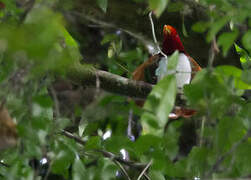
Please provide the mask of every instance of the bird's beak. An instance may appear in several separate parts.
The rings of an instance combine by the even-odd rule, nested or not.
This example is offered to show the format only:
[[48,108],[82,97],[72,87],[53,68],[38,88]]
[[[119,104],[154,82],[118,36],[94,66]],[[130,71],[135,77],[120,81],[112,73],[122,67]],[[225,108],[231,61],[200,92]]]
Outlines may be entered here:
[[165,35],[170,35],[171,34],[171,30],[169,25],[164,25],[163,32]]

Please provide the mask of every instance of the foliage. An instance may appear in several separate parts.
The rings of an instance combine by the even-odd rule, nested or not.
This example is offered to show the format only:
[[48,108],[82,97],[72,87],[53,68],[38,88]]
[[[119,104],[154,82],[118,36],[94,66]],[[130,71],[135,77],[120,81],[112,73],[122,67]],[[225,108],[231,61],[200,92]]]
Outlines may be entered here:
[[[242,65],[242,69],[227,65],[214,68],[205,68],[195,76],[191,84],[185,86],[184,91],[186,106],[197,109],[197,115],[191,119],[181,119],[170,122],[168,116],[175,104],[176,96],[176,83],[174,74],[168,75],[157,84],[147,98],[144,108],[140,108],[125,97],[104,92],[100,93],[99,86],[95,89],[82,88],[67,82],[64,87],[57,89],[56,82],[67,80],[67,71],[71,65],[78,61],[85,62],[85,52],[80,53],[79,46],[70,33],[75,28],[67,26],[61,13],[54,9],[60,1],[37,1],[33,8],[28,13],[23,21],[22,18],[25,8],[18,7],[14,1],[3,0],[5,7],[0,10],[0,99],[6,99],[6,106],[13,120],[16,121],[19,140],[16,146],[0,152],[0,176],[6,179],[56,179],[110,179],[123,178],[123,170],[131,177],[136,180],[147,164],[151,166],[146,172],[151,179],[170,179],[202,177],[215,178],[233,178],[250,176],[251,125],[250,100],[246,100],[243,95],[245,91],[251,89],[250,68],[251,51],[250,42],[251,36],[250,29],[240,33],[239,27],[245,26],[250,17],[251,4],[249,0],[236,1],[232,0],[201,0],[199,5],[204,7],[209,16],[209,21],[198,22],[193,26],[193,30],[199,32],[207,32],[207,41],[211,42],[217,36],[217,44],[222,47],[222,52],[225,56],[234,43]],[[103,67],[110,72],[130,78],[133,71],[148,55],[143,44],[127,37],[119,30],[115,32],[101,31],[103,35],[99,42],[105,50],[97,52],[104,61],[96,66]],[[183,4],[174,4],[165,0],[133,0],[137,3],[145,3],[160,17],[164,10],[173,11],[183,11]],[[128,116],[131,109],[138,116],[143,127],[141,135],[133,142],[126,136]],[[96,0],[97,6],[105,13],[110,9],[109,0]],[[123,149],[128,152],[132,161],[126,161],[123,157]],[[75,137],[64,134],[63,128]],[[93,39],[95,35],[84,34]],[[237,38],[241,38],[241,44],[236,42]],[[229,27],[227,32],[222,32],[225,27]],[[64,91],[65,86],[70,87]],[[175,59],[172,68],[175,67]]]

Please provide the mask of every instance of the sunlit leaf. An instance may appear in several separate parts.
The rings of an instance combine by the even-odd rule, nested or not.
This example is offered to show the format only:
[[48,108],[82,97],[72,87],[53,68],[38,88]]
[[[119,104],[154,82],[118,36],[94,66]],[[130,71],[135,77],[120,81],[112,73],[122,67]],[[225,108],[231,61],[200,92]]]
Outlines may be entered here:
[[247,69],[251,67],[251,58],[247,52],[242,48],[236,44],[235,45],[236,52],[240,55],[240,61],[243,69]]
[[168,2],[168,0],[149,0],[149,5],[152,10],[153,10],[157,17],[160,17],[161,13],[162,14],[166,7]]

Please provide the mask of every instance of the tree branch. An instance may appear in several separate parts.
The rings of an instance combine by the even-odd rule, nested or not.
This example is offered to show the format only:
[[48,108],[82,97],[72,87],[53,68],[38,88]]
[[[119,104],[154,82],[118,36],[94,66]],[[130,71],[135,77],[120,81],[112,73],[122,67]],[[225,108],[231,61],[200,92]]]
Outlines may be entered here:
[[146,98],[152,89],[153,85],[141,81],[137,81],[122,77],[105,71],[95,69],[95,68],[89,65],[83,65],[79,63],[75,63],[67,72],[67,76],[70,80],[79,85],[86,86],[91,86],[96,87],[96,80],[98,77],[100,85],[98,86],[104,90],[114,93],[131,97],[138,98]]
[[[95,149],[97,150],[93,150],[100,153],[105,157],[110,158],[108,159],[114,160],[120,163],[128,166],[131,167],[141,170],[145,168],[147,165],[148,164],[134,162],[132,161],[122,159],[124,158],[119,157],[112,153],[107,151],[101,150]],[[75,136],[69,132],[64,130],[63,131],[62,129],[61,134],[69,138],[74,140],[78,143],[82,145],[84,145],[87,143],[84,141],[80,138],[76,136]]]

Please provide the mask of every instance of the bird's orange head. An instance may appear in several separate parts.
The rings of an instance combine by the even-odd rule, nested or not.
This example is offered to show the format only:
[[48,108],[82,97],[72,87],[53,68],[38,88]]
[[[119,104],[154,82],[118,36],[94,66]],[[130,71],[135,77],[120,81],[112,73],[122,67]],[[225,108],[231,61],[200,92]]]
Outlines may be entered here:
[[163,42],[162,49],[165,54],[170,55],[177,50],[180,52],[186,53],[185,52],[184,47],[177,32],[175,28],[170,25],[164,25],[163,30],[163,34],[164,38]]
[[176,36],[177,34],[177,32],[175,28],[169,25],[164,25],[163,32],[164,36]]

